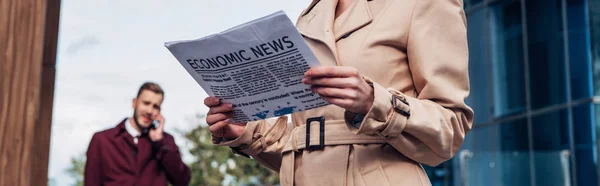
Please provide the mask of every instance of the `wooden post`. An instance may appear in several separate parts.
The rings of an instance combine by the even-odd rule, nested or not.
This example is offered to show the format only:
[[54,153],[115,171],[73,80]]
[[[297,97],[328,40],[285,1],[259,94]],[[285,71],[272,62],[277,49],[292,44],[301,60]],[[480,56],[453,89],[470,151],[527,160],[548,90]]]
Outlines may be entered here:
[[60,0],[0,0],[0,42],[0,185],[28,186],[33,185],[47,185],[48,165],[54,91],[56,51],[57,47],[58,27],[60,4]]

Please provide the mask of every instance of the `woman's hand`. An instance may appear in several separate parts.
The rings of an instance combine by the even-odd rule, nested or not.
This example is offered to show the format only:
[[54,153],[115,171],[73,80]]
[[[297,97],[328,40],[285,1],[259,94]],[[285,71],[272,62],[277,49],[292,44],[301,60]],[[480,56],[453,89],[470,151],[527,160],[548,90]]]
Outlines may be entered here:
[[209,107],[209,111],[206,118],[206,121],[209,126],[209,130],[213,136],[221,138],[232,139],[239,137],[243,133],[247,123],[230,124],[230,119],[232,116],[232,104],[228,103],[221,103],[219,99],[215,97],[208,97],[204,100],[204,104]]
[[330,103],[341,107],[351,112],[355,113],[366,114],[372,106],[374,98],[373,88],[360,76],[357,69],[352,67],[328,66],[310,68],[302,80],[303,83],[311,86],[312,91],[320,95],[322,99]]

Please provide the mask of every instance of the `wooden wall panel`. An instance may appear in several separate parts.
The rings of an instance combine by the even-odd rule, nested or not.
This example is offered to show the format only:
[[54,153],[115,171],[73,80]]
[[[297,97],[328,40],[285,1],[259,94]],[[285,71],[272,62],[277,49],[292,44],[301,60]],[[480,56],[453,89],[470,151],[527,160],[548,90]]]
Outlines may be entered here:
[[3,53],[2,63],[8,66],[2,73],[3,101],[4,106],[2,111],[3,119],[0,146],[0,185],[32,185],[29,179],[22,175],[30,175],[33,146],[34,130],[39,98],[38,94],[39,90],[43,44],[43,28],[37,25],[43,25],[45,15],[39,12],[43,12],[44,2],[37,2],[33,0],[18,0],[1,3],[0,19],[6,20],[1,33],[0,43],[3,43],[0,49]]
[[49,155],[51,134],[54,97],[56,53],[57,49],[60,11],[60,0],[46,0],[46,13],[43,56],[40,92],[40,101],[38,119],[36,122],[35,132],[34,151],[32,174],[32,185],[37,186],[47,185],[48,179],[48,171]]
[[56,0],[0,0],[0,186],[7,185],[25,186],[34,185],[47,185],[48,160],[54,86],[55,62],[60,2]]

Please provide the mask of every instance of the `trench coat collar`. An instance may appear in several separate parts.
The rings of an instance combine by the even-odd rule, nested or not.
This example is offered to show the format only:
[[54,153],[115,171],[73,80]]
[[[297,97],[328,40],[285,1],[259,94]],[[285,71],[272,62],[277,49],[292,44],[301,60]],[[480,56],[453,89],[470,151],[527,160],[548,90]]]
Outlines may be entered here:
[[373,19],[367,0],[355,0],[354,4],[342,13],[334,22],[333,28],[336,41],[351,34],[353,32],[371,23]]
[[336,41],[361,28],[371,23],[373,19],[370,10],[367,0],[355,0],[355,4],[347,9],[338,19],[347,20],[335,30],[334,29],[335,10],[337,5],[338,0],[313,0],[307,9],[303,12],[302,12],[297,24],[299,32],[305,37],[319,41],[325,44],[332,52],[337,59]]

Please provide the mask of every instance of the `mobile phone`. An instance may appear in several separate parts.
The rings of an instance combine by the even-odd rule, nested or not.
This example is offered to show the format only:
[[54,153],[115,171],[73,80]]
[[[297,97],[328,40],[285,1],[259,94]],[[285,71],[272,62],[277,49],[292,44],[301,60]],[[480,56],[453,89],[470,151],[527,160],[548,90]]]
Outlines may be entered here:
[[158,128],[159,124],[159,120],[154,120],[150,126],[149,128],[154,129]]

